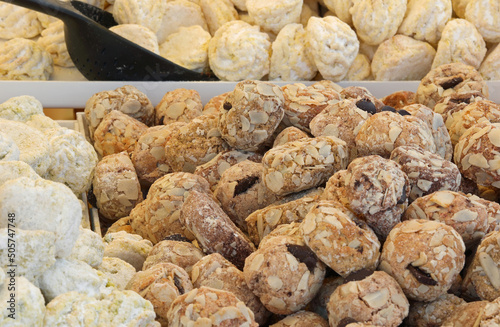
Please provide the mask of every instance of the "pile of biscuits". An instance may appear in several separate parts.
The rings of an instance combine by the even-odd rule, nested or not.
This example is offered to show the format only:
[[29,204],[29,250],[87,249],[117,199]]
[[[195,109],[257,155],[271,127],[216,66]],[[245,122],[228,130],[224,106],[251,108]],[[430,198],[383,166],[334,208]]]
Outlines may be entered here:
[[[352,81],[369,80],[385,81],[392,80],[420,80],[432,69],[445,64],[459,62],[472,66],[487,80],[500,80],[500,13],[497,0],[350,0],[178,0],[170,1],[148,0],[85,0],[89,3],[111,12],[118,24],[110,29],[121,36],[184,67],[199,72],[210,69],[220,80],[235,81],[250,80],[289,81],[312,80]],[[0,38],[7,41],[0,49],[0,79],[49,79],[56,68],[74,67],[66,49],[62,22],[52,17],[3,2],[0,6]]]

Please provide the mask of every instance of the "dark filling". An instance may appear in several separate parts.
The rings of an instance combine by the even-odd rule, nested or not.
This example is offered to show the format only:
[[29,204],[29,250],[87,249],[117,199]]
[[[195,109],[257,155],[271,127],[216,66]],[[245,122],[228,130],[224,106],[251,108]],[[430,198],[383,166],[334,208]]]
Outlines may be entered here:
[[353,318],[349,317],[345,317],[347,318],[344,318],[338,323],[337,327],[344,327],[352,323],[357,323],[358,321]]
[[312,273],[317,263],[317,259],[314,253],[306,246],[291,244],[287,244],[287,250],[300,262],[305,264],[310,272]]
[[371,276],[374,272],[374,270],[363,268],[363,269],[353,272],[344,278],[344,283],[347,283],[353,281],[357,281],[365,279],[367,277]]
[[174,277],[174,283],[176,287],[179,291],[180,295],[184,294],[185,291],[181,284],[181,282],[177,276],[175,274]]
[[258,176],[249,176],[237,181],[237,185],[235,187],[233,196],[236,196],[243,193],[247,191],[252,187],[258,182],[259,178]]
[[423,271],[417,267],[413,267],[411,264],[407,266],[407,268],[410,272],[416,279],[419,283],[426,285],[432,286],[436,286],[438,283],[427,273]]
[[158,126],[159,125],[163,125],[164,123],[164,116],[162,116],[159,120]]
[[407,115],[411,115],[412,114],[407,111],[403,109],[399,110],[398,109],[397,113],[403,116]]
[[376,112],[376,108],[374,104],[371,101],[362,99],[356,102],[356,106],[360,109],[367,112],[371,114],[375,114]]
[[443,88],[444,89],[448,89],[453,88],[462,82],[463,82],[463,78],[461,77],[455,77],[451,79],[442,83],[441,85]]
[[230,110],[232,108],[232,104],[228,102],[225,102],[223,105],[223,109],[228,110]]
[[405,203],[406,199],[407,199],[406,194],[406,187],[403,187],[403,191],[401,196],[399,200],[398,199],[397,204],[401,204]]
[[395,108],[391,106],[386,105],[382,107],[381,110],[382,111],[388,111],[396,113],[397,112]]
[[87,200],[90,205],[95,208],[97,208],[97,200],[95,195],[93,191],[93,185],[91,184],[90,188],[87,194]]
[[189,239],[187,239],[184,235],[180,234],[173,234],[164,238],[163,240],[166,241],[170,240],[171,241],[186,242],[190,243]]

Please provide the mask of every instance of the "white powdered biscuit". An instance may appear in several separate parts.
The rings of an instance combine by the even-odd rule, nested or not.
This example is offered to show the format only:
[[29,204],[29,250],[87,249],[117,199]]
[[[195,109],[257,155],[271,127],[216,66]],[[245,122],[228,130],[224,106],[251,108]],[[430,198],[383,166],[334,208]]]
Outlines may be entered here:
[[19,148],[10,136],[4,133],[0,133],[0,161],[15,161],[19,160],[20,152]]
[[[9,214],[15,214],[15,223],[17,228],[31,230],[44,230],[56,233],[55,248],[55,256],[61,258],[66,257],[70,254],[73,247],[79,234],[79,228],[82,218],[82,208],[78,199],[70,189],[63,184],[42,179],[33,180],[27,177],[21,177],[16,179],[5,182],[0,188],[0,214],[4,217],[9,217]],[[0,227],[7,227],[9,222],[5,219],[0,221]]]
[[41,24],[44,29],[48,28],[49,25],[54,22],[58,21],[59,19],[53,16],[48,15],[40,12],[36,12],[38,20],[39,20]]
[[405,80],[421,80],[430,70],[436,52],[432,46],[426,42],[416,40],[408,36],[402,35],[395,35],[395,36],[383,42],[378,48],[374,55],[371,65],[372,73],[376,81]]
[[316,75],[317,71],[315,65],[307,51],[306,32],[301,24],[292,23],[287,25],[281,29],[272,45],[271,63],[269,77],[270,80],[282,80],[286,81],[305,80],[310,80]]
[[399,28],[398,33],[409,36],[417,40],[428,42],[436,46],[441,37],[441,34],[446,24],[452,18],[452,5],[450,0],[409,0],[407,6],[405,17]]
[[0,118],[9,120],[20,121],[25,122],[35,115],[44,115],[43,111],[43,107],[41,103],[35,97],[26,95],[24,96],[19,96],[11,98],[4,102],[0,104]]
[[61,20],[57,20],[49,25],[48,27],[41,32],[41,36],[37,42],[42,46],[51,54],[53,61],[54,65],[65,67],[74,67],[74,64],[68,52],[65,40],[64,33],[64,24]]
[[437,51],[432,65],[432,69],[445,64],[457,62],[461,62],[474,67],[476,69],[478,69],[485,56],[487,50],[485,42],[481,35],[473,24],[464,19],[453,19],[447,23],[442,33],[442,35],[437,47]]
[[95,167],[98,161],[97,154],[92,145],[87,141],[82,133],[65,128],[46,130],[45,134],[49,136],[48,140],[51,151],[50,155],[51,159],[46,173],[43,177],[50,180],[62,183],[70,187],[73,192],[78,195],[89,190],[92,182]]
[[204,16],[208,25],[209,31],[212,36],[215,36],[216,31],[223,25],[231,21],[239,19],[238,13],[234,7],[233,3],[229,0],[200,0],[200,5]]
[[21,177],[26,177],[33,180],[42,178],[28,165],[24,162],[20,161],[0,161],[0,186],[9,180],[14,179]]
[[201,72],[208,67],[208,48],[211,36],[204,28],[198,25],[195,25],[187,27],[179,27],[178,31],[171,34],[167,37],[164,42],[160,44],[160,55],[181,66],[194,71]]
[[306,29],[307,33],[307,39],[314,62],[324,79],[329,79],[333,81],[341,81],[345,76],[359,51],[359,42],[355,33],[350,26],[333,16],[329,16],[322,18],[312,17],[309,21]]
[[371,62],[368,56],[364,54],[358,53],[348,71],[344,79],[350,81],[357,81],[368,80],[373,79],[371,68]]
[[50,147],[43,133],[20,122],[6,120],[4,119],[0,119],[0,130],[12,138],[20,150],[19,160],[28,163],[41,177],[45,174],[51,162],[49,157],[50,151]]
[[159,46],[157,37],[155,33],[148,28],[141,25],[135,24],[118,24],[120,25],[112,26],[109,30],[132,42],[137,44],[142,47],[154,53],[159,54]]
[[94,268],[96,268],[102,263],[104,251],[104,243],[100,235],[87,228],[80,227],[80,232],[78,237],[72,250],[71,254],[68,259],[72,259],[82,261],[88,264]]
[[130,280],[136,274],[136,269],[132,265],[125,261],[119,258],[115,257],[103,257],[102,262],[96,269],[104,273],[109,280],[116,288],[123,291]]
[[148,28],[155,33],[157,33],[162,25],[162,21],[165,11],[167,2],[158,0],[115,0],[113,7],[113,16],[118,24],[138,24]]
[[0,80],[48,80],[53,71],[53,61],[51,55],[41,46],[32,40],[20,38],[14,38],[4,43],[0,50]]
[[331,11],[340,19],[344,22],[350,25],[352,25],[352,17],[350,11],[350,9],[353,5],[353,0],[325,0],[323,1],[326,7]]
[[467,4],[472,0],[451,0],[452,2],[453,11],[455,12],[456,16],[458,16],[460,18],[465,18],[465,11]]
[[250,16],[263,30],[277,34],[278,34],[280,30],[288,24],[300,22],[300,15],[302,10],[303,0],[275,0],[271,1],[265,0],[247,0],[246,3],[248,12]]
[[404,17],[407,6],[407,0],[353,0],[353,5],[350,10],[352,17],[353,24],[356,30],[359,39],[371,45],[375,45],[379,44],[395,35]]
[[465,19],[475,25],[475,26],[486,42],[496,43],[500,42],[500,1],[496,0],[470,0],[465,9]]
[[[15,293],[12,287],[9,276],[7,278],[1,281],[3,285],[1,286],[0,293],[0,325],[8,327],[9,326],[16,327],[18,326],[43,327],[43,320],[46,311],[45,306],[45,301],[42,294],[39,289],[23,277],[16,277],[15,282]],[[13,299],[12,294],[15,294],[15,301],[15,306],[13,309],[10,301]],[[14,313],[15,320],[11,318],[13,313]]]
[[360,41],[359,53],[366,55],[370,60],[371,61],[378,47],[378,45],[370,45],[362,41]]
[[269,73],[271,43],[267,34],[260,32],[258,26],[252,26],[242,21],[232,21],[225,24],[218,30],[210,41],[209,46],[209,61],[210,67],[216,76],[222,80],[235,81],[246,79],[253,79],[258,80]]
[[172,34],[178,32],[180,27],[200,26],[203,30],[208,31],[208,26],[200,6],[199,5],[187,0],[172,0],[167,2],[160,29],[157,33],[158,41],[161,44],[166,41],[167,37]]
[[[44,133],[49,130],[61,129],[63,127],[57,123],[58,122],[49,117],[44,115],[45,114],[36,114],[32,116],[25,123],[29,126],[38,130]],[[49,132],[52,134],[54,131]]]
[[489,53],[481,64],[479,71],[482,76],[485,80],[500,80],[500,46],[496,45],[494,49]]
[[43,28],[39,20],[35,11],[7,3],[2,2],[0,5],[0,38],[8,39],[17,38],[32,38],[40,34]]

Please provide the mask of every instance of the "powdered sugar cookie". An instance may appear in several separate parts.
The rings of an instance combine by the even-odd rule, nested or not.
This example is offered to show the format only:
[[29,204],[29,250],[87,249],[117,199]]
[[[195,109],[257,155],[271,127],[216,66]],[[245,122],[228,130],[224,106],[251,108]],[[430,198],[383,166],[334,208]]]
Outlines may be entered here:
[[14,38],[4,43],[0,49],[0,80],[48,80],[53,71],[53,61],[51,55],[39,44],[32,40],[20,38]]
[[407,0],[352,0],[353,4],[349,11],[352,16],[352,20],[359,39],[371,45],[375,45],[379,44],[395,35],[405,15],[407,4]]
[[187,27],[179,27],[178,31],[171,34],[167,37],[164,42],[160,44],[160,55],[181,66],[194,71],[201,72],[208,68],[208,47],[211,35],[199,25],[194,25]]
[[290,23],[281,29],[272,45],[272,51],[269,78],[271,80],[282,80],[286,81],[305,80],[310,80],[316,75],[317,70],[312,60],[307,52],[306,37],[306,32],[301,24]]
[[74,64],[68,53],[64,37],[64,30],[63,32],[64,24],[62,21],[59,20],[53,23],[52,23],[45,29],[41,32],[41,36],[37,42],[43,46],[52,56],[54,65],[65,67],[74,67]]
[[485,80],[496,80],[500,79],[500,46],[496,45],[494,49],[488,54],[481,64],[479,71]]
[[25,95],[23,96],[18,96],[10,98],[4,102],[0,104],[0,118],[17,121],[26,122],[30,120],[33,116],[44,115],[43,111],[43,107],[40,101],[34,97]]
[[120,24],[137,24],[149,28],[153,33],[157,33],[161,26],[163,16],[168,2],[155,0],[115,0],[113,7],[113,18]]
[[11,137],[7,134],[3,133],[0,132],[0,161],[18,161],[19,159],[20,152],[18,147]]
[[465,18],[465,11],[467,4],[472,0],[452,0],[452,4],[453,10],[458,17],[461,18]]
[[156,34],[158,38],[158,43],[160,44],[164,43],[171,34],[178,32],[181,27],[199,26],[203,30],[208,32],[208,26],[201,8],[200,5],[188,0],[173,0],[166,3],[165,11],[164,11],[160,28]]
[[441,34],[446,24],[452,18],[452,4],[450,0],[441,0],[437,1],[431,0],[409,0],[407,6],[406,13],[403,21],[399,27],[398,33],[409,36],[417,40],[418,40],[427,42],[436,46],[441,37]]
[[0,38],[6,39],[19,38],[24,38],[28,39],[39,35],[43,28],[39,20],[36,12],[25,8],[8,3],[0,3]]
[[156,34],[148,28],[144,26],[136,24],[119,24],[108,29],[111,31],[132,42],[137,44],[146,49],[154,53],[159,54],[159,49],[158,40]]
[[310,19],[306,28],[307,36],[306,36],[314,62],[319,71],[324,79],[329,79],[335,81],[340,81],[345,77],[357,54],[359,49],[359,42],[355,33],[350,26],[333,16],[328,16],[323,18],[313,17]]
[[430,44],[425,42],[416,40],[410,37],[403,35],[396,35],[391,38],[381,43],[374,55],[371,64],[372,73],[375,79],[379,81],[390,80],[421,80],[430,70],[436,52]]
[[345,80],[350,81],[357,81],[368,80],[373,79],[372,75],[371,66],[371,62],[369,58],[364,54],[358,53],[352,64],[349,68]]
[[209,63],[210,67],[216,76],[223,80],[236,81],[247,79],[253,79],[258,80],[269,73],[271,43],[267,34],[260,32],[258,26],[252,26],[242,21],[232,21],[223,25],[214,35],[209,44]]
[[246,2],[247,10],[251,18],[264,30],[277,34],[284,27],[289,24],[295,23],[299,23],[303,2],[302,0],[276,0],[272,1],[262,0],[247,0]]
[[496,43],[500,42],[500,2],[497,0],[470,0],[467,5],[465,11],[465,19],[472,23],[483,37],[486,42]]
[[216,31],[224,24],[231,21],[238,20],[239,16],[231,0],[200,0],[200,5],[205,18],[208,25],[209,31],[212,36],[215,36]]
[[350,9],[353,5],[353,0],[323,0],[325,6],[330,10],[340,19],[344,22],[350,25],[352,25],[352,17],[350,11]]
[[460,62],[472,66],[476,69],[478,69],[486,54],[486,45],[484,39],[472,23],[464,19],[453,19],[448,22],[443,30],[440,41],[438,42],[436,54],[432,65],[432,69],[436,68],[442,65],[456,62]]

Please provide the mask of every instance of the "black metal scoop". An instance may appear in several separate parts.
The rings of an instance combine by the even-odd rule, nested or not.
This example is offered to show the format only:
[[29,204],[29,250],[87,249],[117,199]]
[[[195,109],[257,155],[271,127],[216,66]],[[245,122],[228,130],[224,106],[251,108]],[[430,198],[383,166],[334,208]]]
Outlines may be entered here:
[[40,12],[61,19],[64,23],[65,39],[69,55],[77,68],[88,80],[117,81],[206,81],[218,80],[210,71],[198,73],[180,66],[108,30],[108,28],[117,24],[112,15],[104,10],[80,1],[73,0],[66,2],[55,0],[0,0]]

